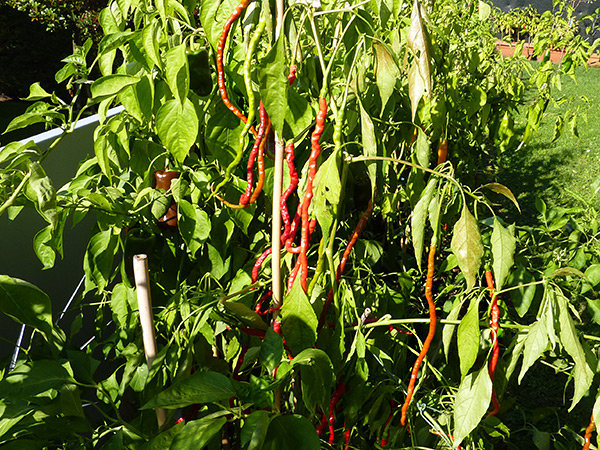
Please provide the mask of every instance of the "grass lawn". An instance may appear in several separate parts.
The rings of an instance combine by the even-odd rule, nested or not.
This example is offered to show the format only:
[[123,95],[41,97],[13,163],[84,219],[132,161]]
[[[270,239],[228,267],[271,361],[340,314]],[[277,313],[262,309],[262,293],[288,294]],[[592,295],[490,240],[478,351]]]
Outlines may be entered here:
[[[589,103],[587,123],[582,117],[578,122],[579,137],[575,136],[567,129],[561,138],[552,143],[556,111],[568,109],[565,103],[558,108],[549,107],[543,123],[530,144],[519,149],[505,152],[498,160],[498,181],[509,187],[519,200],[523,213],[517,222],[526,223],[537,215],[534,204],[536,195],[541,197],[549,207],[556,206],[585,206],[576,197],[581,196],[595,206],[600,206],[600,196],[595,198],[591,185],[600,175],[600,88],[600,68],[579,68],[576,74],[576,82],[569,78],[563,78],[562,94],[568,97],[586,98]],[[526,111],[523,107],[523,112],[516,125],[523,132],[526,120]]]

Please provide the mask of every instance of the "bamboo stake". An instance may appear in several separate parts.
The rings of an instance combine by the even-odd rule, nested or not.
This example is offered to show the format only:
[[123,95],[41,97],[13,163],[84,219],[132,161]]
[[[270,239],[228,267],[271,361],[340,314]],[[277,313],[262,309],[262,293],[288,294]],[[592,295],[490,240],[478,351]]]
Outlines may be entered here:
[[[149,371],[156,357],[157,351],[156,341],[153,321],[151,297],[149,285],[148,266],[147,255],[143,254],[139,254],[133,256],[133,267],[139,311],[139,315],[142,328],[144,350]],[[161,427],[166,421],[166,410],[161,408],[156,408],[157,423]]]

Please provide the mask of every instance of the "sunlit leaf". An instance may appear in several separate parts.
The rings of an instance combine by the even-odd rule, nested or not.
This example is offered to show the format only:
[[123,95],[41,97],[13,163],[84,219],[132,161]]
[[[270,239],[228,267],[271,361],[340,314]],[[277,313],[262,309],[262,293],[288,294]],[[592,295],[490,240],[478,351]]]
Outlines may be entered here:
[[466,205],[464,205],[461,216],[455,225],[451,245],[451,249],[456,256],[460,268],[467,282],[467,289],[471,289],[475,284],[481,261],[483,254],[483,247],[477,222],[468,209]]
[[52,333],[52,314],[51,301],[47,294],[32,284],[16,278],[12,278],[6,275],[0,275],[0,310],[5,314],[22,324],[29,325],[44,332],[49,337]]
[[544,352],[548,346],[549,341],[547,329],[543,320],[539,320],[530,326],[527,336],[524,342],[523,359],[522,367],[518,377],[518,381],[520,384],[522,379],[528,370],[539,358]]
[[483,187],[491,190],[499,194],[503,195],[512,201],[516,208],[521,212],[520,207],[516,198],[510,189],[503,185],[502,184],[493,182],[494,183],[489,183],[482,186]]
[[182,106],[178,100],[174,99],[168,101],[161,106],[157,113],[156,122],[156,129],[159,137],[166,148],[179,162],[183,162],[188,154],[191,147],[194,143],[198,132],[198,119],[195,108],[190,100],[186,98]]
[[423,251],[425,232],[425,227],[429,210],[429,205],[431,201],[437,185],[437,178],[431,178],[422,194],[413,211],[411,221],[412,239],[415,252],[415,258],[419,269],[421,268],[421,264]]
[[495,218],[492,232],[491,241],[493,260],[493,269],[497,290],[501,290],[514,262],[514,254],[516,246],[516,240],[514,236],[514,224],[507,228],[503,227],[499,221]]
[[475,429],[485,414],[490,403],[492,388],[492,383],[489,376],[487,366],[483,365],[477,372],[470,373],[462,380],[455,398],[454,423],[454,442],[455,448]]
[[373,44],[375,56],[375,77],[381,100],[382,110],[384,109],[394,90],[395,84],[400,74],[399,69],[392,55],[386,46],[379,42]]
[[291,290],[284,298],[283,305],[281,309],[282,331],[288,345],[293,354],[301,351],[314,345],[316,338],[316,332],[318,321],[316,314],[312,306],[302,288],[298,277]]
[[459,324],[457,332],[457,340],[461,374],[463,378],[475,363],[479,349],[479,301],[480,297],[474,297],[471,301],[467,312]]
[[187,422],[183,428],[174,438],[169,448],[171,450],[180,450],[199,449],[204,448],[209,441],[220,432],[227,421],[225,417],[213,418],[215,419],[204,418]]
[[259,69],[258,74],[260,89],[260,93],[266,110],[271,120],[274,131],[281,135],[283,130],[284,122],[288,108],[287,101],[289,84],[286,72],[285,47],[285,39],[281,37],[276,44],[259,63]]

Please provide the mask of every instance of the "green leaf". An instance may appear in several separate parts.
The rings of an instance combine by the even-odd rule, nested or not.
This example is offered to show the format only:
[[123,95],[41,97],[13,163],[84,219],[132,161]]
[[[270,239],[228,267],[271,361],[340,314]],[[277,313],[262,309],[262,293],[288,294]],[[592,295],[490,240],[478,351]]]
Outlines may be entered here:
[[0,397],[3,399],[27,399],[52,389],[59,390],[65,385],[74,381],[68,370],[62,364],[55,360],[38,360],[38,361],[23,363],[18,365],[0,381]]
[[84,260],[84,270],[89,281],[94,281],[100,292],[108,285],[113,264],[114,256],[116,254],[118,239],[113,235],[111,230],[105,230],[97,233],[90,238]]
[[519,212],[521,211],[519,204],[516,198],[512,192],[509,188],[499,183],[489,183],[481,186],[502,195],[511,200]]
[[530,327],[524,342],[523,359],[521,370],[518,379],[519,385],[523,377],[529,369],[545,351],[549,342],[548,334],[546,325],[543,320],[539,319]]
[[582,294],[587,292],[594,288],[600,284],[600,264],[592,264],[586,268],[585,273],[586,279],[588,282],[582,284]]
[[219,373],[206,371],[208,372],[196,372],[184,379],[175,383],[160,393],[144,405],[141,409],[153,409],[158,408],[175,409],[180,408],[198,403],[210,403],[228,399],[235,395],[231,381],[225,376]]
[[178,433],[180,433],[184,426],[186,426],[186,422],[181,422],[176,424],[157,435],[152,438],[152,439],[141,446],[140,450],[162,450],[169,449],[171,444]]
[[215,50],[223,29],[225,22],[229,17],[234,9],[238,4],[239,0],[225,0],[220,3],[219,2],[205,1],[200,3],[200,8],[199,15],[202,26],[209,42]]
[[321,450],[320,440],[312,423],[304,417],[299,415],[281,415],[272,419],[270,423],[262,450]]
[[226,417],[218,417],[220,418],[208,419],[200,419],[187,422],[183,428],[174,438],[169,449],[172,450],[179,450],[200,449],[205,447],[212,438],[218,434],[227,421]]
[[263,446],[271,419],[271,413],[267,411],[253,411],[246,419],[241,431],[240,441],[242,448],[249,444],[248,450],[261,450]]
[[298,354],[292,361],[293,366],[302,366],[301,370],[302,396],[305,405],[312,414],[316,414],[318,406],[325,409],[329,402],[330,394],[335,382],[335,374],[333,366],[327,354],[321,350],[317,349],[306,349]]
[[40,214],[54,228],[56,228],[58,220],[56,202],[56,191],[51,180],[46,174],[44,170],[36,161],[31,164],[31,176],[29,182],[29,186],[34,192],[36,196],[36,206]]
[[431,150],[431,144],[426,134],[420,127],[415,127],[418,131],[418,136],[417,134],[415,153],[416,153],[417,161],[422,167],[428,168],[430,164]]
[[509,277],[509,285],[514,286],[521,286],[510,291],[510,296],[516,310],[520,317],[523,317],[528,311],[536,293],[536,285],[530,284],[535,282],[535,278],[523,265],[519,264]]
[[273,130],[280,135],[283,131],[284,121],[288,107],[287,103],[289,83],[287,77],[285,55],[285,41],[283,33],[274,46],[262,60],[259,64],[258,74],[260,90],[260,94],[267,112],[271,118]]
[[45,98],[51,97],[51,95],[42,88],[39,82],[35,82],[37,83],[32,84],[29,89],[29,94],[27,98],[26,98],[22,100],[29,101],[36,101],[41,100]]
[[284,350],[283,341],[280,335],[271,328],[268,328],[266,332],[265,337],[261,346],[259,357],[261,364],[271,373],[280,363],[282,359]]
[[479,348],[479,301],[481,297],[474,297],[471,301],[467,312],[458,326],[457,337],[458,350],[460,363],[461,375],[464,378],[476,361]]
[[415,257],[417,266],[421,271],[421,264],[423,252],[425,233],[425,227],[429,211],[429,206],[435,192],[437,185],[437,178],[431,178],[428,183],[419,200],[413,210],[411,221],[412,240],[415,253]]
[[575,367],[573,372],[574,384],[574,392],[572,402],[569,411],[570,413],[584,395],[588,392],[594,377],[594,372],[588,364],[585,353],[578,336],[570,314],[569,300],[561,293],[557,291],[556,298],[558,302],[559,318],[559,332],[560,342],[562,346],[572,358],[575,363]]
[[487,411],[490,401],[492,390],[492,383],[489,376],[487,366],[483,365],[477,372],[470,373],[462,380],[455,398],[454,421],[454,444],[455,448],[475,429]]
[[380,42],[375,42],[373,46],[375,58],[375,77],[381,100],[381,110],[383,111],[394,90],[396,81],[400,76],[400,71],[391,53],[388,49],[386,45]]
[[[3,437],[12,429],[12,427],[18,423],[27,416],[34,412],[34,407],[30,406],[27,402],[19,402],[13,403],[13,402],[6,404],[0,400],[0,439],[4,441]],[[23,450],[22,443],[18,441],[17,445],[13,445],[13,449]],[[13,441],[8,444],[3,445],[3,449],[9,447],[11,443],[17,441]],[[36,450],[42,446],[35,446]]]
[[158,29],[157,25],[157,21],[153,21],[144,27],[142,31],[142,44],[145,51],[149,59],[160,69],[162,68],[162,63],[158,46],[159,42],[157,33]]
[[479,19],[480,21],[484,21],[488,19],[491,13],[491,7],[487,2],[480,0],[479,3]]
[[474,287],[476,280],[476,276],[479,270],[481,259],[483,255],[483,247],[477,221],[470,213],[466,205],[464,205],[460,219],[456,222],[451,243],[451,249],[457,258],[458,264],[467,282],[468,291]]
[[50,244],[52,241],[52,226],[49,225],[38,232],[35,236],[33,242],[34,251],[42,264],[44,270],[52,268],[54,266],[56,253]]
[[4,313],[20,323],[31,326],[45,333],[48,340],[52,334],[52,311],[50,298],[41,290],[32,284],[16,278],[12,278],[6,275],[0,275],[0,310]]
[[[363,148],[363,152],[365,156],[376,157],[378,152],[377,149],[377,140],[373,123],[369,115],[363,106],[362,102],[359,101],[361,122],[361,137]],[[372,194],[377,186],[377,161],[367,161],[366,163],[368,174],[371,182]]]
[[313,111],[310,104],[306,98],[298,93],[295,89],[288,89],[288,107],[286,111],[284,136],[292,136],[297,137],[310,126],[313,118]]
[[[444,324],[442,332],[442,340],[444,351],[445,356],[446,354],[446,361],[449,361],[449,351],[450,345],[452,338],[456,325],[450,324]],[[451,320],[457,320],[458,317],[463,304],[463,302],[458,298],[457,298],[453,307],[446,319],[450,321]]]
[[163,144],[172,155],[180,162],[184,161],[196,139],[199,121],[196,111],[191,101],[186,98],[183,105],[176,99],[169,100],[163,104],[157,112],[156,121],[156,131]]
[[313,346],[316,340],[316,332],[318,321],[316,314],[312,306],[302,288],[298,277],[290,292],[285,295],[283,304],[281,311],[282,322],[281,327],[283,334],[292,353],[296,354],[305,349]]
[[112,96],[117,94],[126,87],[139,82],[139,78],[134,76],[119,74],[111,74],[98,79],[92,83],[91,88],[92,98],[99,99]]
[[514,254],[516,246],[516,240],[514,236],[514,224],[505,229],[500,222],[495,218],[491,237],[491,241],[493,260],[493,268],[496,285],[495,286],[496,290],[501,290],[514,262]]
[[260,315],[251,309],[243,303],[230,301],[227,301],[222,303],[225,308],[230,312],[234,314],[240,321],[252,328],[265,331],[269,328]]
[[186,53],[186,44],[181,44],[168,50],[165,54],[165,73],[168,85],[174,97],[178,99],[183,108],[183,106],[188,94],[190,81],[189,78],[189,74],[188,61]]
[[193,258],[197,252],[210,235],[211,227],[211,223],[207,213],[203,210],[184,199],[180,199],[178,205],[178,229],[187,246]]

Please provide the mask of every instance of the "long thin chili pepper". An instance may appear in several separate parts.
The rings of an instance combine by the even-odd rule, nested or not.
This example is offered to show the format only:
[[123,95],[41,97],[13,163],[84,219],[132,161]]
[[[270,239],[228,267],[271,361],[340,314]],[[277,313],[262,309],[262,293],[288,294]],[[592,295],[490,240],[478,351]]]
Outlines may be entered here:
[[[499,357],[499,345],[498,341],[499,319],[499,310],[494,285],[492,272],[489,270],[485,270],[485,276],[491,299],[491,313],[490,328],[492,343],[492,353],[490,363],[488,369],[490,378],[493,385],[495,368]],[[488,415],[488,417],[495,415],[499,412],[500,406],[495,389],[492,384],[492,397],[491,397],[494,408]]]
[[299,179],[294,162],[295,158],[294,147],[294,142],[292,141],[285,147],[286,159],[290,176],[290,181],[289,185],[282,195],[280,204],[281,210],[281,214],[284,225],[284,230],[281,238],[284,244],[290,234],[291,224],[289,211],[287,205],[287,201],[290,196],[296,189],[299,183]]
[[390,403],[391,412],[390,413],[384,424],[383,430],[383,434],[385,434],[385,437],[382,436],[381,441],[381,446],[384,447],[388,444],[390,433],[389,425],[393,417],[395,408],[396,408],[397,404],[392,398],[389,403]]
[[248,204],[252,194],[254,163],[257,157],[261,143],[266,139],[265,132],[268,117],[263,103],[261,99],[259,108],[260,124],[255,142],[248,159],[247,170],[247,183],[245,192],[240,197],[239,204],[244,206]]
[[401,425],[404,426],[406,424],[407,410],[410,404],[414,390],[420,366],[428,351],[435,334],[437,319],[432,291],[435,263],[436,245],[431,245],[429,251],[428,266],[426,280],[425,295],[428,303],[430,319],[428,333],[421,350],[413,366],[409,383],[407,390],[407,395],[401,411]]
[[[248,118],[235,106],[231,102],[228,97],[225,79],[223,60],[223,54],[226,41],[232,25],[240,16],[249,4],[250,0],[241,0],[241,1],[228,18],[224,25],[223,30],[217,45],[217,56],[216,60],[217,66],[218,86],[221,97],[225,106],[246,124],[248,122]],[[256,131],[251,127],[251,132],[256,136]]]
[[251,73],[253,55],[257,47],[260,38],[266,26],[266,19],[262,19],[259,23],[249,42],[247,55],[244,64],[244,79],[247,91],[249,112],[243,129],[239,139],[238,149],[234,160],[230,163],[226,169],[224,179],[219,183],[215,189],[216,194],[230,180],[233,171],[241,161],[243,157],[244,149],[246,145],[246,137],[251,128],[255,115],[255,98],[252,86]]
[[[363,213],[345,249],[337,269],[336,272],[336,282],[339,282],[339,280],[344,271],[348,258],[354,246],[361,234],[373,210],[374,204],[373,199],[370,199],[367,208]],[[328,309],[332,303],[334,292],[332,287],[329,292],[321,313],[317,330],[320,330],[324,325]]]
[[350,444],[351,433],[351,429],[347,427],[347,424],[345,420],[344,423],[344,450],[349,450],[350,448],[349,444]]
[[319,424],[316,429],[316,432],[319,437],[321,436],[324,430],[327,425],[327,416],[325,412],[323,412],[321,420]]
[[262,311],[262,305],[263,301],[271,297],[272,296],[272,292],[270,289],[269,291],[260,297],[255,307],[255,312],[261,315],[265,314]]
[[582,450],[589,450],[591,443],[591,439],[592,433],[595,428],[595,424],[593,414],[590,419],[590,422],[588,426],[585,431],[584,442],[584,444]]
[[258,280],[259,272],[260,268],[267,257],[271,255],[272,251],[272,247],[270,247],[262,253],[254,264],[252,272],[252,283],[254,283]]
[[335,412],[336,406],[343,394],[347,387],[342,383],[343,377],[340,377],[340,382],[339,380],[338,386],[331,399],[330,403],[328,423],[329,423],[329,445],[333,444],[335,440],[335,423],[336,419]]
[[308,161],[308,169],[306,190],[302,204],[301,216],[302,220],[300,252],[299,254],[301,285],[305,293],[307,289],[308,266],[307,255],[310,243],[309,218],[309,209],[313,195],[313,184],[317,169],[317,161],[321,152],[320,139],[323,132],[327,113],[327,100],[321,96],[319,99],[319,111],[317,115],[315,128],[311,136],[311,151]]
[[264,153],[267,141],[267,138],[271,130],[271,122],[267,115],[267,122],[264,137],[259,146],[258,154],[257,158],[258,174],[257,184],[253,193],[250,199],[249,203],[252,204],[257,200],[263,188],[265,179],[265,174]]

